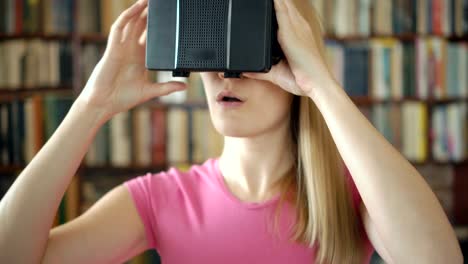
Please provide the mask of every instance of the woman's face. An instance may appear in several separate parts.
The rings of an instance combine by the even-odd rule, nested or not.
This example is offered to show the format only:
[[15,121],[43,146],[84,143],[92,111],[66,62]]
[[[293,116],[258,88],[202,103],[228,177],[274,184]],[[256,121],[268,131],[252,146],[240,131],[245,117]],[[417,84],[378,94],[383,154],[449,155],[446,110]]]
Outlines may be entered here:
[[[273,129],[277,129],[287,121],[289,125],[289,116],[293,95],[279,87],[269,82],[245,78],[239,79],[225,79],[222,73],[206,73],[200,73],[204,84],[211,117],[214,125],[217,131],[225,136],[232,137],[252,137],[260,135]],[[222,100],[223,94],[241,99],[241,101],[227,102]]]

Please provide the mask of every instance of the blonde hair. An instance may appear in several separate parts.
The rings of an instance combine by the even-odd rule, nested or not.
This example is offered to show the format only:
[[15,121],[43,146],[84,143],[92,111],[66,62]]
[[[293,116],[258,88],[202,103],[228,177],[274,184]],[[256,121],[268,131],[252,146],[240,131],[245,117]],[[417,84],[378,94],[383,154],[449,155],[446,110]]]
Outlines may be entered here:
[[[363,251],[362,243],[359,233],[359,223],[357,215],[352,203],[351,193],[344,172],[343,162],[324,119],[314,102],[308,97],[295,96],[291,108],[290,126],[294,144],[292,147],[296,162],[294,169],[297,177],[287,177],[282,180],[280,187],[282,195],[276,212],[275,227],[277,223],[281,204],[287,200],[291,202],[296,210],[296,219],[291,240],[311,246],[317,246],[316,263],[362,263]],[[325,47],[322,37],[322,29],[319,18],[309,1],[310,10],[301,10],[313,32],[321,56],[325,60]]]

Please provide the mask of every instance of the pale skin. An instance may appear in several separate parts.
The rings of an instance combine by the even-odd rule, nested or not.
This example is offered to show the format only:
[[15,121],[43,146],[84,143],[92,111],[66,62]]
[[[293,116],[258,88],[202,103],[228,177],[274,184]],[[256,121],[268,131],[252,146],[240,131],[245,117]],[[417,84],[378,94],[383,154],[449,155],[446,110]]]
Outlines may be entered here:
[[[317,105],[325,119],[340,152],[363,199],[361,213],[366,231],[378,253],[389,263],[463,263],[463,258],[453,230],[434,194],[412,165],[380,135],[360,112],[327,70],[315,47],[310,29],[298,10],[302,10],[300,1],[275,1],[279,24],[279,39],[288,62],[275,66],[269,74],[254,74],[240,80],[226,80],[213,73],[203,75],[213,120],[217,129],[225,134],[225,146],[220,161],[220,167],[226,182],[233,193],[246,202],[267,200],[276,191],[269,188],[274,180],[285,175],[293,162],[282,154],[288,147],[287,110],[293,93],[302,96],[309,96]],[[145,80],[144,57],[144,30],[146,1],[140,1],[120,16],[113,26],[106,52],[83,91],[73,105],[71,110],[52,137],[20,175],[0,204],[0,263],[111,263],[120,262],[148,249],[143,226],[127,190],[121,185],[111,191],[82,216],[62,226],[50,230],[55,213],[66,188],[81,162],[98,129],[114,115],[153,98],[184,89],[182,84],[152,84]],[[216,108],[213,96],[222,89],[231,89],[248,99],[244,109],[239,112],[225,113]],[[241,122],[246,118],[242,111],[249,112],[249,119],[257,116],[248,110],[258,109],[258,115],[265,119],[261,110],[268,106],[265,102],[274,102],[276,107],[268,107],[269,118],[262,121],[246,123],[241,130],[230,121]]]

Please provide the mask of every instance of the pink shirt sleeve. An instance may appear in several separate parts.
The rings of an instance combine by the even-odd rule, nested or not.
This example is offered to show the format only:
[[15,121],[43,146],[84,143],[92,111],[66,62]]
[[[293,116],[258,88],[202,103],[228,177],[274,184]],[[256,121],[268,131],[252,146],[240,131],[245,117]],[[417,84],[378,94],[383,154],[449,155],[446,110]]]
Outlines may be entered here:
[[153,197],[152,193],[159,191],[154,189],[158,187],[158,185],[152,183],[158,176],[158,174],[147,173],[146,175],[135,178],[125,182],[123,186],[126,186],[130,193],[145,228],[146,237],[148,244],[150,248],[156,248],[156,238],[154,232],[156,229],[156,223],[154,215],[153,217],[153,212],[156,212],[157,207],[156,202],[151,198]]

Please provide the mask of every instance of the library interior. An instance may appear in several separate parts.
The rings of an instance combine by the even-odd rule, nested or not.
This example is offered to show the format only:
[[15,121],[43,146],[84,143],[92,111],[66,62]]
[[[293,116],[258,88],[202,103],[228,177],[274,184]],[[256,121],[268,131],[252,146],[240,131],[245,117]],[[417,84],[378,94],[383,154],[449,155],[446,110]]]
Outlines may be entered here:
[[[466,260],[468,252],[468,0],[311,0],[322,21],[327,60],[337,80],[355,104],[381,134],[416,167],[437,197],[455,231]],[[105,50],[112,23],[135,0],[0,0],[0,199],[52,135],[67,114],[74,101],[80,93]],[[59,206],[54,225],[58,226],[74,219],[83,213],[111,189],[130,179],[150,172],[155,173],[174,167],[185,170],[210,158],[219,156],[223,147],[223,138],[216,130],[211,121],[200,73],[192,73],[189,78],[176,78],[188,84],[187,90],[152,100],[115,116],[98,131]],[[148,251],[127,263],[161,263],[156,251]],[[159,71],[150,73],[152,80],[159,82],[174,80],[170,72]],[[376,253],[371,263],[384,263]]]

